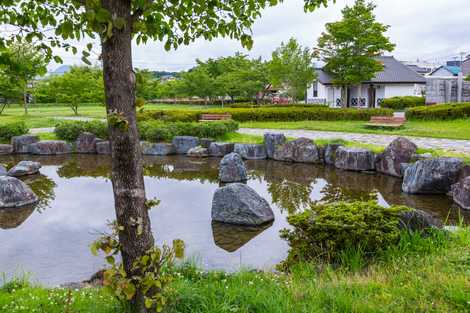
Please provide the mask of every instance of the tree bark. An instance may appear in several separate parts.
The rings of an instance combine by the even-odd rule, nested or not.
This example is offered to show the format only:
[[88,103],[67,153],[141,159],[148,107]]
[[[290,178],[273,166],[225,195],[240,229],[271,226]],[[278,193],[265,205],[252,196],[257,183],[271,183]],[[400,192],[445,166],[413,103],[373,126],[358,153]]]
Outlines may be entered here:
[[347,97],[348,90],[348,86],[344,86],[344,84],[341,88],[341,104],[342,108],[347,108],[348,106],[347,100],[348,96]]
[[[131,26],[131,0],[102,0],[103,7],[110,12],[113,17],[120,17],[126,20],[126,26],[121,29],[114,29],[112,38],[102,38],[102,51],[106,106],[108,114],[115,112],[128,122],[128,129],[124,130],[116,125],[109,125],[109,133],[112,155],[112,182],[114,195],[117,223],[125,229],[119,232],[123,265],[128,276],[135,274],[132,268],[133,262],[143,256],[154,244],[154,239],[152,234],[148,210],[145,205],[146,199],[143,175],[143,164],[138,132],[136,124],[135,91],[135,75],[133,71],[131,45],[132,41]],[[136,313],[147,312],[144,303],[144,295],[139,289],[131,302],[131,310]],[[140,235],[137,229],[140,221],[143,230]]]

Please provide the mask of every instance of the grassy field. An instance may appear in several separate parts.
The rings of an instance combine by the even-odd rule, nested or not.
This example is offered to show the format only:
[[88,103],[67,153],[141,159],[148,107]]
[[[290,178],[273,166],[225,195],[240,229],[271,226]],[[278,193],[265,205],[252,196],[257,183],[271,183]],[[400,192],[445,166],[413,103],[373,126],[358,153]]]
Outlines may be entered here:
[[[360,255],[344,260],[343,265],[335,268],[330,265],[312,263],[299,265],[289,274],[278,274],[267,272],[242,271],[232,274],[217,272],[204,273],[191,266],[183,267],[177,271],[168,306],[164,311],[169,313],[248,313],[323,312],[327,313],[434,312],[468,312],[470,308],[470,284],[469,280],[470,268],[470,229],[464,228],[456,233],[448,234],[437,232],[432,236],[404,235],[400,243],[380,254],[378,258],[368,263]],[[7,282],[0,290],[0,312],[19,313],[41,312],[56,313],[124,313],[125,311],[113,297],[103,289],[87,289],[72,291],[61,289],[46,289],[21,280]]]

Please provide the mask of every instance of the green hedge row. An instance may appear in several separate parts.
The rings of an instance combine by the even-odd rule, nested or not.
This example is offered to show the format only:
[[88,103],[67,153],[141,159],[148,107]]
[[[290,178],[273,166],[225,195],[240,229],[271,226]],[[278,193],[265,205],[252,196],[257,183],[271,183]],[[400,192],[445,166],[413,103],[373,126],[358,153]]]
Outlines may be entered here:
[[9,123],[1,125],[0,126],[0,143],[10,143],[12,137],[26,134],[30,131],[24,122],[11,122],[13,123]]
[[470,103],[452,103],[450,104],[443,104],[433,105],[422,107],[411,108],[407,110],[406,115],[407,119],[428,120],[448,120],[457,119],[470,118]]
[[82,132],[89,132],[94,134],[100,138],[105,139],[108,137],[108,132],[107,123],[100,121],[63,121],[56,125],[55,132],[57,138],[70,142],[74,142]]
[[234,108],[199,110],[169,110],[147,111],[138,115],[139,121],[152,120],[194,122],[200,119],[201,114],[208,113],[231,113],[232,119],[239,122],[254,121],[291,121],[314,120],[361,120],[365,121],[369,120],[371,116],[393,116],[393,110],[389,109],[336,109],[320,106],[318,107],[290,107]]
[[414,96],[405,96],[403,97],[395,97],[384,99],[380,106],[383,108],[388,108],[396,110],[403,110],[409,108],[417,107],[421,106],[425,106],[425,99],[424,97]]

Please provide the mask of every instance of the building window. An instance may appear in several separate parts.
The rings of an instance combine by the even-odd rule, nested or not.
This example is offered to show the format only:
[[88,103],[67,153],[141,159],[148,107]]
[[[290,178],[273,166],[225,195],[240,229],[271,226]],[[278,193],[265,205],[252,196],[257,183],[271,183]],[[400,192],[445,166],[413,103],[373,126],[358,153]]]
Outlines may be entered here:
[[313,84],[313,97],[316,98],[318,97],[318,83],[314,83],[316,84]]

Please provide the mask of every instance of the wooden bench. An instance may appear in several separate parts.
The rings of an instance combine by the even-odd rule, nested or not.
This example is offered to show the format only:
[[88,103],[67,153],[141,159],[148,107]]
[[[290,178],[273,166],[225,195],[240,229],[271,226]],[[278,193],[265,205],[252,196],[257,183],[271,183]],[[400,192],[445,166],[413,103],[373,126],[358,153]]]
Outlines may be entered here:
[[227,113],[222,113],[224,114],[201,114],[200,120],[198,121],[214,121],[227,120],[231,119],[231,114]]
[[400,117],[380,116],[372,116],[370,120],[365,126],[369,127],[373,127],[394,128],[398,128],[403,126],[406,122],[406,118],[404,117]]

